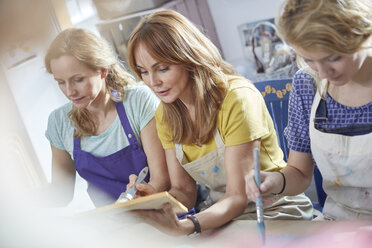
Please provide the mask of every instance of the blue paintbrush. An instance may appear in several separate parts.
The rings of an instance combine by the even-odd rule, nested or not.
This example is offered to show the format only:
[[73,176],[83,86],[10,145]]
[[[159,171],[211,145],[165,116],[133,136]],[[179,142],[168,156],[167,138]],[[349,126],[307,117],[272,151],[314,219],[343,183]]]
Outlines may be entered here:
[[[260,192],[260,196],[256,198],[256,203],[257,221],[258,229],[259,239],[262,245],[266,244],[265,243],[265,227],[263,217],[263,205],[261,192]],[[258,148],[254,148],[253,152],[254,164],[254,178],[257,186],[260,191],[260,189],[261,180],[260,175],[260,169],[259,154],[259,150]]]
[[137,191],[136,186],[137,184],[142,183],[142,182],[146,177],[148,173],[149,169],[146,165],[139,173],[134,185],[126,192],[121,193],[121,194],[116,202],[118,203],[121,202],[126,202],[126,201],[134,199],[134,197]]

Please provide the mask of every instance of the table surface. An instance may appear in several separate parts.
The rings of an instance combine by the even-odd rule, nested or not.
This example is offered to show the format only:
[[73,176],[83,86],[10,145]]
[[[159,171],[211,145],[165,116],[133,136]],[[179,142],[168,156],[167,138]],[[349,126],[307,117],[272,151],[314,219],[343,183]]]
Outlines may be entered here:
[[[56,216],[54,212],[49,212],[44,209],[16,208],[6,209],[2,207],[4,211],[0,211],[0,218],[2,225],[7,228],[1,228],[0,233],[1,247],[82,247],[97,248],[136,247],[210,248],[260,247],[258,241],[257,222],[250,220],[233,221],[222,227],[204,232],[198,236],[193,238],[185,236],[175,237],[167,235],[149,225],[140,222],[126,213],[121,215],[80,218],[73,216]],[[324,247],[329,248],[351,247],[364,248],[371,247],[372,241],[372,222],[350,222],[283,220],[266,220],[266,243],[265,248],[299,248],[309,247],[314,248]]]
[[[372,222],[346,222],[324,221],[270,220],[265,221],[266,233],[266,243],[265,248],[294,247],[325,247],[329,248],[338,247],[353,247],[363,248],[371,247],[372,241]],[[174,237],[166,235],[146,224],[135,224],[125,227],[120,227],[112,232],[108,232],[107,243],[110,247],[115,247],[119,244],[124,243],[141,247],[161,247],[190,248],[212,248],[259,247],[261,246],[258,239],[257,222],[250,220],[239,220],[230,222],[230,223],[220,228],[204,232],[198,236],[191,238],[186,236]]]

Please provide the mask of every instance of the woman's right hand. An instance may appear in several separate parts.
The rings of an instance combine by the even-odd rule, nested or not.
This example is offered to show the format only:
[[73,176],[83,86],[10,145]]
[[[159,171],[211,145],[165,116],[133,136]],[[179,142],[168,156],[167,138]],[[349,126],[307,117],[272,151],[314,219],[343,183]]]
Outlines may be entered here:
[[248,175],[247,174],[245,178],[246,188],[246,193],[249,201],[254,201],[255,203],[256,199],[260,196],[260,190],[263,196],[278,192],[282,189],[283,183],[283,177],[277,172],[268,172],[260,171],[261,183],[260,188],[259,190],[254,179],[254,170],[252,169]]
[[[143,183],[138,184],[135,186],[137,190],[135,197],[136,198],[142,196],[144,196],[156,193],[157,192],[153,186],[145,182],[141,182]],[[134,185],[138,175],[132,174],[129,177],[129,182],[127,185],[126,192]]]

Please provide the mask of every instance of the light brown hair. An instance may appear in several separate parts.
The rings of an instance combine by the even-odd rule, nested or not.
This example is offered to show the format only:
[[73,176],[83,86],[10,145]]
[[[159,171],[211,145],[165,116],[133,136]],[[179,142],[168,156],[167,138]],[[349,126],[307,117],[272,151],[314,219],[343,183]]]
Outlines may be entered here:
[[[125,70],[107,41],[84,29],[75,28],[71,28],[65,30],[58,34],[56,38],[52,42],[48,49],[44,60],[46,68],[49,73],[52,73],[50,63],[52,59],[56,59],[64,55],[70,55],[86,65],[93,70],[107,69],[107,76],[105,80],[107,92],[111,97],[111,99],[118,102],[124,100],[124,88],[126,85],[135,83],[134,77],[127,72]],[[88,109],[77,109],[74,105],[68,115],[76,131],[73,137],[81,137],[95,135],[97,127],[92,119]]]
[[224,61],[215,45],[194,25],[186,18],[177,12],[170,10],[162,10],[154,13],[143,18],[132,33],[128,43],[128,62],[133,71],[140,77],[140,72],[136,66],[135,55],[135,51],[139,44],[144,45],[153,58],[159,62],[171,65],[182,65],[189,73],[193,85],[192,88],[196,105],[195,126],[192,124],[191,119],[185,105],[179,99],[172,103],[161,103],[163,110],[163,120],[173,133],[173,143],[187,143],[196,142],[200,144],[205,144],[211,138],[216,127],[218,113],[228,88],[228,81],[226,75],[236,75],[235,71],[231,65]]
[[[357,52],[363,49],[371,48],[372,22],[372,8],[370,0],[285,0],[281,6],[276,21],[278,33],[288,44],[296,46],[308,51],[321,52],[339,55],[349,55]],[[316,78],[317,83],[321,82],[318,76],[312,69],[307,71]],[[304,67],[305,63],[300,58],[299,63],[299,67]]]
[[337,54],[352,54],[366,47],[365,42],[372,36],[372,9],[370,0],[286,0],[283,4],[280,10],[280,15],[277,17],[276,22],[279,34],[284,38],[287,43],[303,48],[305,50]]

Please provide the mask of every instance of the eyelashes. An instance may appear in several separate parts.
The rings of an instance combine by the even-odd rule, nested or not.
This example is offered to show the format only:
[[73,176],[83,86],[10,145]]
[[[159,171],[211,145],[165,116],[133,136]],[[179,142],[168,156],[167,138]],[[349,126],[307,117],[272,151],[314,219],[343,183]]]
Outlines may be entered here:
[[[342,59],[342,58],[341,54],[340,56],[332,57],[327,58],[325,61],[328,62],[336,62]],[[304,59],[304,62],[309,63],[313,63],[314,61],[312,60]]]
[[[163,72],[163,73],[168,71],[169,69],[169,67],[164,67],[157,69],[159,72]],[[147,75],[148,73],[148,71],[143,70],[139,70],[139,74],[143,75]]]
[[330,62],[334,62],[338,61],[343,57],[341,56],[337,56],[333,58],[329,58],[328,61]]

